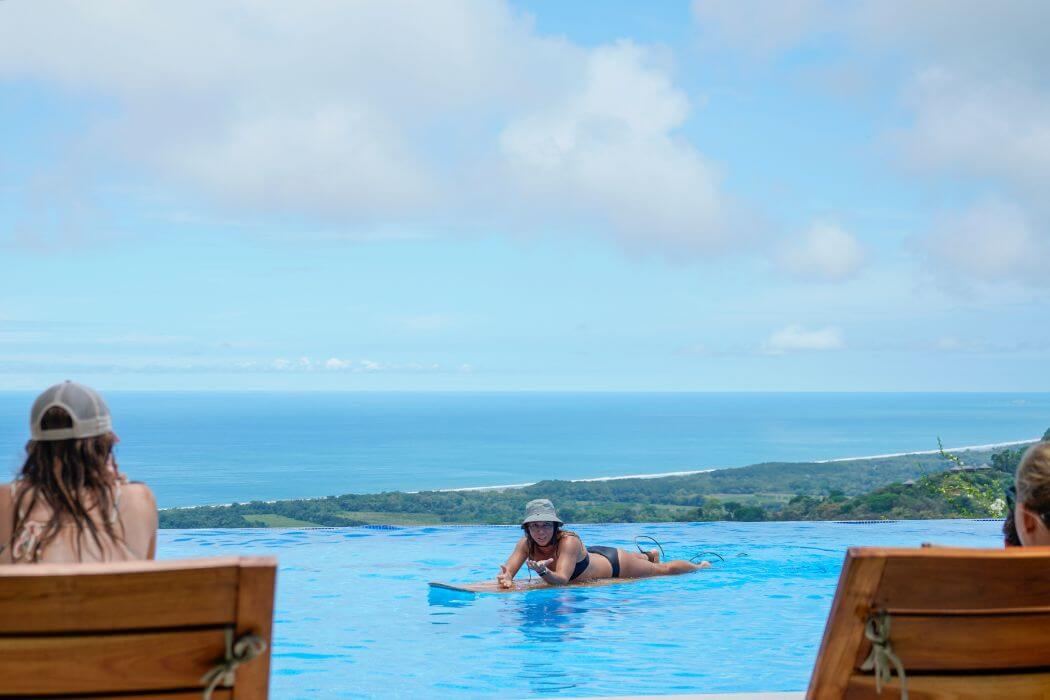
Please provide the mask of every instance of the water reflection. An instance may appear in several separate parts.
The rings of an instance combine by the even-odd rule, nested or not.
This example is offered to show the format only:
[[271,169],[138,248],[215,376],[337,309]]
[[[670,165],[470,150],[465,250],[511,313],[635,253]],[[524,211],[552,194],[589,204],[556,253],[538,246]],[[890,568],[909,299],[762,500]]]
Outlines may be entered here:
[[581,637],[586,625],[586,616],[590,608],[585,597],[580,595],[578,591],[552,590],[527,593],[505,609],[509,614],[508,624],[513,624],[522,635],[525,645],[533,648],[535,652],[520,657],[520,673],[528,682],[534,693],[555,693],[576,687],[581,679],[572,664],[567,663],[569,653],[567,645]]
[[[430,586],[428,592],[428,605],[447,608],[459,608],[467,606],[474,602],[476,594],[470,592]],[[440,611],[431,611],[431,615],[449,614]],[[434,619],[430,621],[434,624]]]

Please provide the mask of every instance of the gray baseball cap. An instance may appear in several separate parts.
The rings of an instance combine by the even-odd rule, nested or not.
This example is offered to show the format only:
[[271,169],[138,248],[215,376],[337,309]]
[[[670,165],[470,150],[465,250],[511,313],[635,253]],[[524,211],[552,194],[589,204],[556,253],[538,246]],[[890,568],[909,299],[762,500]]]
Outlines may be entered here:
[[563,525],[563,521],[558,517],[551,501],[547,499],[537,499],[527,502],[525,509],[525,516],[522,522],[523,525],[530,522],[556,522]]
[[[31,410],[30,420],[31,438],[36,441],[53,441],[86,438],[103,435],[113,430],[110,412],[100,395],[89,387],[67,380],[44,391],[35,401]],[[40,425],[44,414],[52,407],[60,407],[72,417],[73,427],[69,428],[45,429]]]

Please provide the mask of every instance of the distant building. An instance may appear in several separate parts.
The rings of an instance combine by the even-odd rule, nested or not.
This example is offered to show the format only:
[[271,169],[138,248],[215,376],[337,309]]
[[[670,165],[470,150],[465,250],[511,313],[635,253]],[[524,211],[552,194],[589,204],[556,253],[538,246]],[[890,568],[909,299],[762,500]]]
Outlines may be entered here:
[[914,479],[909,479],[904,482],[903,481],[903,485],[908,486],[912,486],[916,483]]
[[979,466],[972,466],[968,465],[964,466],[954,466],[949,469],[950,472],[971,472],[976,471],[987,470],[991,468],[988,464],[983,464]]

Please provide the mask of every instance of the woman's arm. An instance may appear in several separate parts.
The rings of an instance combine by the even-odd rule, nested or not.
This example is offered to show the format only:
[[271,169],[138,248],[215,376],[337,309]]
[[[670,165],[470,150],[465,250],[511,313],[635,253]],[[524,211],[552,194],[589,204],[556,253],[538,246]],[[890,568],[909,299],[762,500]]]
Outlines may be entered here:
[[12,555],[10,551],[11,529],[13,525],[13,519],[14,507],[11,492],[11,488],[7,483],[0,486],[0,564],[5,564],[12,563]]
[[146,484],[139,482],[130,482],[123,487],[120,508],[120,514],[125,542],[137,558],[155,559],[158,524],[158,510],[154,495]]
[[155,559],[157,538],[159,525],[159,514],[155,498],[150,489],[146,487],[148,498],[149,519],[148,526],[151,530],[151,534],[146,557],[149,561]]
[[526,537],[522,536],[508,559],[504,564],[500,566],[500,571],[497,575],[497,582],[501,587],[510,588],[514,577],[520,569],[527,557],[527,550]]
[[564,585],[568,583],[580,553],[581,541],[575,537],[565,537],[560,544],[558,558],[556,562],[549,560],[538,562],[528,562],[529,568],[535,571],[549,585]]

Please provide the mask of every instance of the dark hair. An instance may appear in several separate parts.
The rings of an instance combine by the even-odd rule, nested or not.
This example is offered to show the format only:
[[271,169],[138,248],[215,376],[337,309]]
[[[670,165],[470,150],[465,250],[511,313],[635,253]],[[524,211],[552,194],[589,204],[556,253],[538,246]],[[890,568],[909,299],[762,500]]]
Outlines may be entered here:
[[1004,545],[1008,547],[1015,546],[1022,546],[1016,527],[1015,516],[1016,491],[1014,485],[1010,485],[1005,491],[1006,511],[1006,516],[1002,528],[1004,539]]
[[[553,532],[551,540],[555,548],[553,558],[557,560],[559,551],[560,539],[565,536],[580,538],[575,532],[561,529],[563,524],[558,522],[553,522]],[[534,548],[539,546],[532,537],[527,523],[522,523],[521,528],[525,533],[527,541],[527,554],[529,559],[535,559],[534,552]]]
[[[112,542],[122,541],[109,517],[115,507],[114,487],[118,477],[112,451],[118,439],[112,432],[89,438],[49,441],[29,441],[26,446],[27,456],[18,477],[23,487],[19,488],[14,506],[11,546],[35,507],[40,501],[50,508],[51,516],[28,558],[35,561],[65,523],[72,521],[77,531],[76,541],[77,557],[81,557],[83,535],[86,530],[99,548],[103,549],[101,536],[103,532]],[[72,428],[72,417],[61,407],[51,407],[41,418],[41,427],[48,429]],[[93,507],[101,514],[101,531],[89,512]]]

